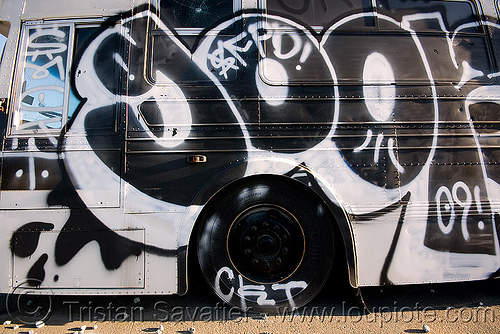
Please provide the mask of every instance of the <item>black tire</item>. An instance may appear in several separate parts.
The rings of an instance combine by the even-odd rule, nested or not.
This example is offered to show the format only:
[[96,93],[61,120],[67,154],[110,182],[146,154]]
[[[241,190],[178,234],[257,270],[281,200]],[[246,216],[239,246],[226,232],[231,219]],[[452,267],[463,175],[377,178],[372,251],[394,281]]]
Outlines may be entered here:
[[334,256],[334,241],[333,232],[326,207],[309,189],[292,181],[269,178],[259,178],[258,181],[230,189],[217,198],[209,208],[201,227],[198,239],[198,258],[201,269],[208,283],[221,299],[229,304],[247,312],[272,313],[291,311],[308,303],[321,289],[327,280]]

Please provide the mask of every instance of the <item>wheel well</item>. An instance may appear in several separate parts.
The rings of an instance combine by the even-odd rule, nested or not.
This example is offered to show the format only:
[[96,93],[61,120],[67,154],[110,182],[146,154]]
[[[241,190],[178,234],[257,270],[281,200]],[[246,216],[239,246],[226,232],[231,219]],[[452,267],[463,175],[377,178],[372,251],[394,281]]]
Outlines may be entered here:
[[[353,276],[355,263],[353,255],[349,260],[349,249],[354,245],[349,231],[349,240],[346,240],[346,230],[350,231],[350,227],[346,225],[343,229],[339,224],[343,220],[347,223],[343,210],[329,201],[325,193],[319,194],[309,186],[295,179],[285,176],[268,174],[251,176],[235,181],[223,187],[209,199],[199,215],[193,228],[188,245],[188,285],[191,287],[200,287],[205,288],[207,284],[203,278],[198,262],[198,254],[197,243],[200,227],[213,206],[216,203],[234,189],[257,183],[264,184],[267,182],[284,182],[294,187],[300,188],[301,191],[308,192],[318,203],[322,203],[326,209],[329,221],[334,234],[334,247],[335,257],[331,272],[335,269],[343,274],[342,280],[348,280],[352,287],[357,279]],[[340,214],[340,222],[338,218]],[[354,250],[351,254],[354,255]]]

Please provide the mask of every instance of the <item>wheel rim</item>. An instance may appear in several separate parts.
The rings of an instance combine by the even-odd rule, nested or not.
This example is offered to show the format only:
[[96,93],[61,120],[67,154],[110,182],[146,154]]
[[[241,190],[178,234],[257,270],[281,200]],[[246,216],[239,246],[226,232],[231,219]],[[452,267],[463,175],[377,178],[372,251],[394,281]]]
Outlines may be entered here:
[[286,279],[292,275],[301,264],[305,251],[305,238],[302,228],[294,216],[281,207],[270,205],[260,205],[248,209],[241,213],[234,221],[229,230],[227,241],[227,251],[232,264],[241,275],[250,281],[257,283],[275,283]]

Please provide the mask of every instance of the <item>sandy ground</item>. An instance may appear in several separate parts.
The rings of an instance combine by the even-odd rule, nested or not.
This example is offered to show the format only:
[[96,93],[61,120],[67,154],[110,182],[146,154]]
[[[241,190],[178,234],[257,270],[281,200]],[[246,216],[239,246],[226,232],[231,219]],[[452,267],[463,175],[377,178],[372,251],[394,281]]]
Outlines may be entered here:
[[[52,296],[48,307],[47,298],[25,303],[27,309],[23,312],[7,312],[5,308],[0,309],[0,324],[11,320],[10,324],[0,325],[0,333],[69,333],[82,332],[82,326],[86,326],[84,333],[161,333],[214,333],[244,333],[251,334],[276,333],[425,333],[424,324],[431,333],[500,333],[500,280],[479,282],[378,288],[365,288],[361,290],[368,312],[364,309],[352,291],[343,287],[343,294],[328,286],[310,305],[291,313],[273,315],[247,314],[223,304],[205,287],[198,287],[185,296],[99,296],[95,297]],[[36,328],[34,322],[40,318],[45,318],[42,327]]]

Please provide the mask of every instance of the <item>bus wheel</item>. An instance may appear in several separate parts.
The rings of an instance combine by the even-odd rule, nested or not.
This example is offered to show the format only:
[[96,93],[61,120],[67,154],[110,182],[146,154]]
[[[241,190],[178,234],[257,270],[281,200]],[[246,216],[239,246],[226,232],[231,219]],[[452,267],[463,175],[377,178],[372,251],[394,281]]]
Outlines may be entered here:
[[198,237],[198,260],[203,273],[212,289],[226,302],[247,312],[272,313],[291,311],[308,303],[321,289],[327,280],[334,256],[334,237],[327,209],[308,188],[277,180],[264,178],[256,182],[231,189],[218,197],[208,209]]

